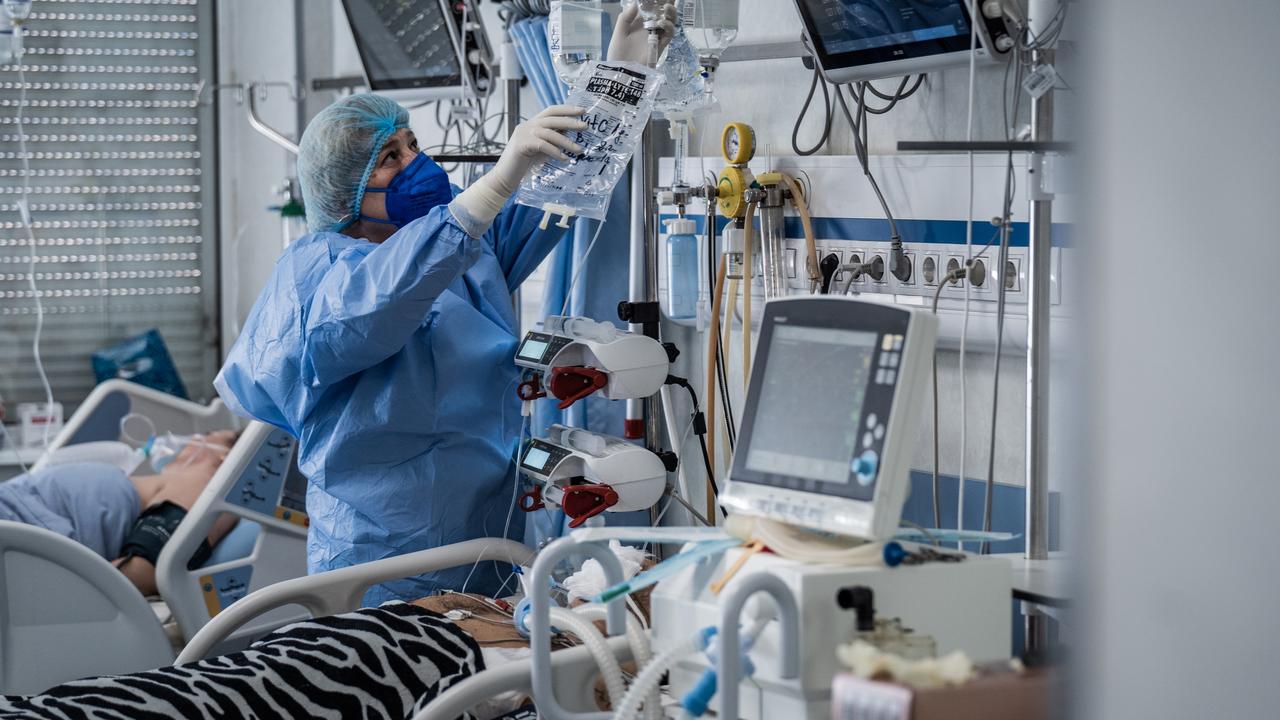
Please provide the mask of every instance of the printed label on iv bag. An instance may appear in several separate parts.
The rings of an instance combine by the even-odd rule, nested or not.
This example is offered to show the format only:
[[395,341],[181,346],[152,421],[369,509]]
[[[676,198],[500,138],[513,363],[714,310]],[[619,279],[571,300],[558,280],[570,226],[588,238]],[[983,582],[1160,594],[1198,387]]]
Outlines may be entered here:
[[586,112],[581,118],[589,126],[583,130],[564,133],[585,151],[581,154],[569,154],[569,160],[549,159],[525,177],[515,199],[524,205],[561,215],[566,213],[601,220],[605,219],[611,194],[623,175],[652,113],[655,97],[662,83],[662,75],[640,64],[595,62],[589,65],[570,90],[565,104],[584,108]]

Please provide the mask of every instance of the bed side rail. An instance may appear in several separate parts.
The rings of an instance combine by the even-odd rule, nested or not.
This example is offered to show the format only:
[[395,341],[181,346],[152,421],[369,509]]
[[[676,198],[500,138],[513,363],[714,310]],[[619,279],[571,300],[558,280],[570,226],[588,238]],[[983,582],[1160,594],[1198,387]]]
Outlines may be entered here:
[[507,539],[483,538],[293,579],[253,592],[222,612],[198,631],[182,652],[174,664],[190,663],[205,657],[223,640],[238,628],[266,612],[291,604],[302,605],[314,618],[357,610],[366,591],[372,586],[388,581],[485,561],[509,562],[515,565],[529,565],[533,559],[533,552],[522,544]]

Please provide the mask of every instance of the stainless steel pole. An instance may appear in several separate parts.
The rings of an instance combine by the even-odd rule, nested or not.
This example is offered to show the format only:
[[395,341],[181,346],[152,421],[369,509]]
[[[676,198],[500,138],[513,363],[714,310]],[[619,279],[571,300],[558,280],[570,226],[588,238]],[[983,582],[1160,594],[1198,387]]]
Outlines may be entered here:
[[[1030,165],[1032,201],[1030,215],[1029,261],[1030,269],[1027,342],[1026,445],[1026,536],[1025,557],[1029,560],[1047,560],[1049,551],[1049,408],[1051,269],[1052,196],[1043,191],[1041,154],[1033,154]],[[1053,90],[1032,101],[1032,136],[1035,141],[1051,141],[1053,133]],[[1048,644],[1048,619],[1035,608],[1026,608],[1024,614],[1027,650],[1044,650]],[[1052,63],[1054,56],[1052,49],[1034,53],[1035,61]]]
[[[1033,199],[1030,212],[1028,332],[1027,336],[1026,513],[1026,557],[1034,561],[1048,558],[1048,458],[1049,402],[1052,199],[1039,191],[1042,180],[1039,176],[1042,165],[1034,156],[1031,163]],[[1053,127],[1053,91],[1032,101],[1032,137],[1038,141],[1051,139]],[[1053,51],[1038,51],[1035,57],[1044,62],[1052,62]]]
[[[508,30],[503,43],[500,70],[503,81],[504,96],[505,128],[506,137],[509,142],[520,120],[521,103],[520,94],[523,72],[518,60],[513,41]],[[521,290],[517,289],[512,294],[513,307],[519,329],[523,329],[523,320]]]
[[[647,222],[648,203],[643,158],[650,148],[650,137],[647,131],[642,137],[641,143],[632,159],[630,177],[630,227],[628,299],[634,302],[644,301],[646,292]],[[624,434],[629,439],[639,439],[646,431],[644,402],[639,400],[627,400]],[[630,331],[641,332],[641,326],[632,323]]]
[[[641,193],[644,199],[643,211],[644,271],[644,302],[655,302],[659,301],[658,270],[660,253],[657,220],[658,207],[655,192],[658,182],[658,163],[655,124],[651,119],[643,135],[641,161]],[[645,401],[645,439],[652,445],[656,445],[662,436],[660,428],[662,409],[659,396],[655,395]]]

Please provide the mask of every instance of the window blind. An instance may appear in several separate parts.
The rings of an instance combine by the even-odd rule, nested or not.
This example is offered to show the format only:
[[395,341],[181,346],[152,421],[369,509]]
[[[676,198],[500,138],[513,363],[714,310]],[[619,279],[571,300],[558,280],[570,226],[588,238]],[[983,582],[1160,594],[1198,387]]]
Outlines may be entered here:
[[[152,328],[159,329],[193,399],[208,398],[217,365],[214,145],[215,121],[208,95],[198,98],[201,78],[213,78],[213,0],[34,0],[26,31],[24,128],[30,165],[30,208],[35,237],[34,277],[45,312],[40,351],[54,394],[69,414],[94,386],[90,353]],[[44,399],[31,348],[37,310],[29,283],[32,249],[16,205],[22,193],[22,157],[19,147],[17,112],[23,90],[17,64],[0,65],[0,391],[8,404]]]

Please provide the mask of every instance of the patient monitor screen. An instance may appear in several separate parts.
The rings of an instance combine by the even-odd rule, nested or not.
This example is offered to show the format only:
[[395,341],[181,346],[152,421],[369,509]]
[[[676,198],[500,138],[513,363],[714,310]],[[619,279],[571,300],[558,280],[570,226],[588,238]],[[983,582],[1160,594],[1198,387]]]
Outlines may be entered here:
[[461,80],[456,53],[449,34],[451,30],[439,0],[344,0],[344,5],[371,88],[376,91],[460,85]]
[[970,42],[970,29],[964,0],[800,0],[799,5],[812,38],[823,54],[842,57],[839,66],[892,60],[967,49]]
[[758,403],[746,458],[746,469],[756,472],[844,484],[850,482],[850,464],[858,449],[858,431],[878,337],[876,333],[844,329],[780,325],[774,328],[766,354],[767,371],[758,390]]

